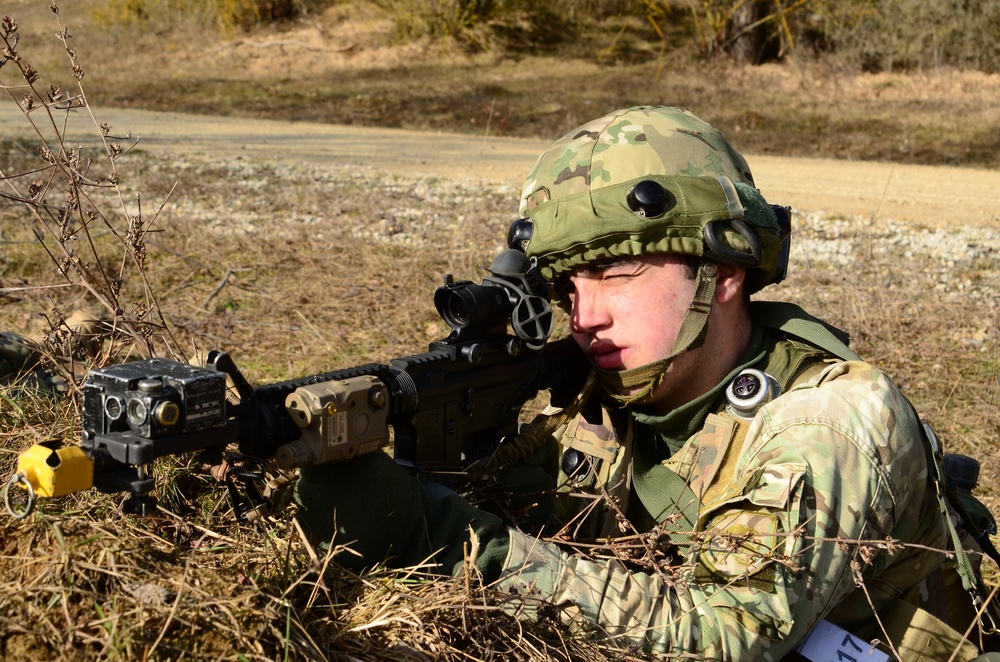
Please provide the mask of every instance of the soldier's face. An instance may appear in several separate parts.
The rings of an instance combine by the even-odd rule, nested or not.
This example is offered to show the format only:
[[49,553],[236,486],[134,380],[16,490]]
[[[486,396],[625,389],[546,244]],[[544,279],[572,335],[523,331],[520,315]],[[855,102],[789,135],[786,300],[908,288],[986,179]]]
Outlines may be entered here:
[[696,284],[688,266],[677,255],[654,255],[595,264],[573,271],[568,279],[567,296],[571,304],[571,328],[574,339],[598,367],[607,370],[621,370],[639,367],[669,356],[693,295]]

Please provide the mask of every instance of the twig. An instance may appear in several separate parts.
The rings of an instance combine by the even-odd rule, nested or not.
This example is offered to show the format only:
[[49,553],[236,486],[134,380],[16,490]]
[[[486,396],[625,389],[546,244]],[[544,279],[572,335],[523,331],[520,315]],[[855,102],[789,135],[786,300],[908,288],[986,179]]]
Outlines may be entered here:
[[300,41],[292,40],[274,40],[262,42],[252,42],[240,40],[218,47],[215,52],[219,52],[230,49],[234,49],[240,46],[244,46],[262,49],[267,48],[287,46],[293,46],[305,49],[323,52],[328,51],[338,53],[350,52],[357,48],[356,44],[351,44],[347,46],[338,48],[332,48],[321,46],[314,46]]
[[0,294],[4,294],[27,291],[56,289],[77,287],[76,283],[64,283],[60,284],[31,286],[16,287],[0,288]]
[[212,299],[215,298],[228,282],[229,278],[234,272],[234,268],[229,267],[217,286],[208,296],[202,304],[202,308],[206,308]]
[[190,571],[191,562],[194,558],[194,550],[192,550],[185,565],[184,571],[180,581],[175,599],[169,614],[158,636],[152,645],[145,653],[146,658],[151,657],[153,652],[162,641],[171,623],[176,616],[183,591],[186,585]]
[[971,643],[970,635],[977,624],[985,614],[991,602],[997,595],[1000,590],[1000,585],[994,587],[987,598],[977,612],[977,614],[963,634],[962,640],[952,653],[947,662],[954,662],[962,647],[961,643],[968,641]]

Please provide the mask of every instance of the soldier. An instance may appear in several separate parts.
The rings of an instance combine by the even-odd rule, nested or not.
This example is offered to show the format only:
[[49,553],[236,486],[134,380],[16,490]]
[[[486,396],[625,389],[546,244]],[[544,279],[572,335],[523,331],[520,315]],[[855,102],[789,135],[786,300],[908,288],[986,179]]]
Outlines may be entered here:
[[315,542],[350,544],[358,555],[339,557],[358,568],[380,562],[403,566],[431,560],[447,571],[459,568],[472,530],[480,543],[475,563],[485,581],[524,597],[524,605],[557,604],[563,618],[611,641],[657,653],[689,653],[701,659],[780,659],[793,652],[842,647],[849,659],[868,659],[871,639],[890,643],[893,653],[906,659],[972,659],[979,651],[960,635],[975,618],[968,571],[962,578],[941,553],[954,540],[937,494],[934,455],[912,407],[883,372],[857,358],[836,331],[791,304],[750,302],[750,295],[782,279],[787,258],[787,211],[769,206],[755,187],[748,164],[715,129],[689,113],[668,107],[637,107],[614,112],[571,131],[543,153],[522,191],[522,221],[513,235],[553,285],[556,300],[568,311],[572,335],[593,364],[596,387],[567,411],[548,411],[559,431],[499,478],[510,489],[558,488],[557,499],[532,498],[534,518],[558,522],[562,540],[598,541],[630,534],[644,552],[631,559],[587,557],[508,525],[507,521],[460,498],[425,490],[382,454],[304,469],[296,491],[302,519]]
[[69,383],[56,372],[44,367],[44,359],[33,341],[12,332],[0,332],[0,387],[5,387],[20,390],[47,392],[56,395],[65,395],[69,390]]
[[83,310],[77,310],[65,318],[60,317],[47,338],[37,339],[29,338],[10,331],[0,332],[0,388],[9,388],[16,392],[24,391],[48,393],[55,396],[63,396],[71,391],[71,383],[66,377],[79,377],[83,372],[87,359],[93,359],[100,354],[106,334],[102,322]]

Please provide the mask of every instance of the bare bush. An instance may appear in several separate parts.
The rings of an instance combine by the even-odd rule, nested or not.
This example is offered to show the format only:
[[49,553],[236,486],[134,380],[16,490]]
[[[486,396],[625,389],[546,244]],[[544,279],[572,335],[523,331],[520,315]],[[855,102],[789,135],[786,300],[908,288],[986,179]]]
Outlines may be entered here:
[[816,0],[811,6],[813,27],[821,31],[831,47],[847,56],[866,71],[921,70],[950,66],[992,72],[1000,71],[1000,46],[996,38],[1000,28],[1000,5],[990,0],[923,2],[916,0],[856,0],[840,1]]
[[[52,4],[72,81],[67,87],[45,80],[18,49],[20,38],[16,21],[4,16],[0,33],[4,46],[0,74],[10,73],[20,80],[0,76],[0,87],[11,101],[17,104],[33,130],[36,162],[14,173],[0,170],[0,197],[12,204],[3,214],[13,220],[11,239],[32,238],[50,259],[50,276],[34,286],[57,288],[59,279],[73,290],[83,291],[103,309],[104,328],[96,345],[109,341],[94,359],[100,365],[117,358],[123,347],[133,346],[143,355],[181,356],[145,272],[147,234],[155,229],[159,209],[144,208],[140,195],[130,195],[122,185],[117,162],[139,142],[129,134],[117,135],[109,125],[100,123],[91,112],[82,83],[85,75],[67,29],[58,20],[59,8]],[[65,127],[69,112],[88,112],[96,139],[89,148],[71,141]],[[49,321],[54,339],[65,325],[64,312],[56,306]],[[59,350],[52,341],[47,348]]]

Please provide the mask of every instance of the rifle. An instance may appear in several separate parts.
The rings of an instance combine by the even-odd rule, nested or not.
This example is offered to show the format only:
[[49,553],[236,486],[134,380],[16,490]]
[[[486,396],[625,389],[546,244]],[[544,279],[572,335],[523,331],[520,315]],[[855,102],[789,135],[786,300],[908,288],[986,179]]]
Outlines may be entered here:
[[[20,455],[16,472],[7,485],[4,498],[11,515],[22,518],[31,512],[37,497],[54,497],[93,488],[103,492],[129,492],[124,511],[144,515],[155,511],[155,481],[148,468],[157,458],[197,451],[226,456],[226,482],[236,515],[246,521],[268,513],[272,505],[256,485],[263,480],[265,462],[273,458],[281,469],[288,470],[329,462],[339,462],[392,445],[395,459],[426,480],[452,481],[466,468],[494,452],[504,438],[516,434],[521,408],[541,390],[550,389],[555,400],[574,397],[589,373],[589,364],[571,338],[548,343],[553,321],[547,285],[523,252],[508,248],[494,260],[480,284],[447,278],[434,294],[435,309],[453,330],[446,338],[432,342],[425,353],[254,387],[250,385],[228,353],[212,350],[204,367],[154,358],[92,370],[83,383],[83,433],[79,445],[52,440],[36,444]],[[11,507],[9,491],[16,484],[28,491],[28,504],[22,512]]]

